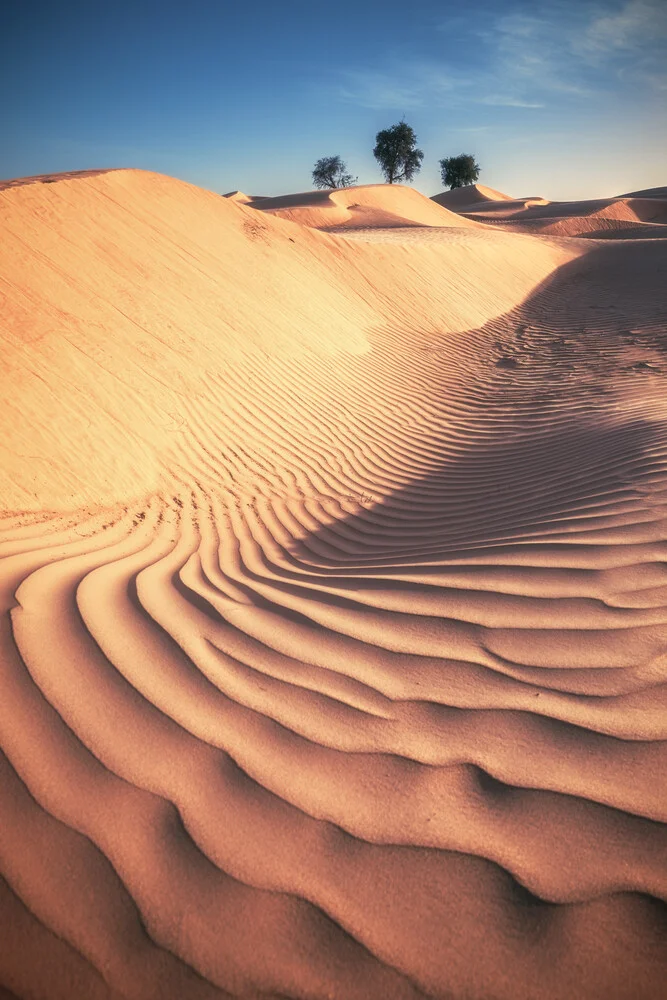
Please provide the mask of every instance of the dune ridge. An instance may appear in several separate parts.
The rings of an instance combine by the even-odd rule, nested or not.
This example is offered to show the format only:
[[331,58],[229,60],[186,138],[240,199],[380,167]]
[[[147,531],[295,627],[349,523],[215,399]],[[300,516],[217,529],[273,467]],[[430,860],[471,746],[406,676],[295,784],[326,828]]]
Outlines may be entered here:
[[[0,985],[19,997],[180,998],[550,998],[657,998],[666,976],[667,474],[665,322],[657,292],[667,255],[665,240],[593,241],[442,224],[368,225],[337,238],[157,175],[123,171],[51,185],[9,188],[0,206],[10,245],[0,270],[12,334],[3,361],[10,373],[3,458],[9,470],[0,522],[1,629],[0,919],[12,946],[0,954]],[[380,210],[404,220],[404,193],[385,190]],[[22,405],[33,427],[9,426]],[[79,355],[75,390],[66,373]]]
[[[248,357],[255,370],[267,358],[323,359],[369,351],[369,331],[416,322],[423,341],[442,331],[474,327],[507,308],[544,278],[569,252],[524,240],[514,244],[511,266],[494,246],[477,241],[465,252],[444,244],[415,252],[402,247],[367,248],[276,219],[181,182],[139,171],[114,171],[87,179],[10,188],[0,196],[0,218],[4,233],[0,256],[7,330],[4,356],[3,405],[7,417],[2,457],[7,479],[3,493],[4,509],[68,509],[83,504],[111,503],[157,489],[165,467],[171,476],[174,452],[189,436],[191,402],[207,392],[207,372],[239,371],[235,381],[248,378]],[[474,267],[485,268],[485,295],[472,294],[478,285]],[[238,392],[217,403],[222,421]],[[104,462],[95,456],[104,440]],[[447,282],[436,279],[447,269]]]
[[479,204],[513,201],[512,197],[504,193],[480,184],[473,184],[445,191],[437,195],[433,196],[432,200],[445,207],[449,207],[455,210],[460,206],[466,206],[481,203]]
[[434,196],[432,200],[461,214],[461,217],[477,223],[502,227],[509,231],[565,237],[663,239],[667,222],[667,192],[663,187],[610,198],[573,202],[551,202],[541,198],[512,199],[497,192],[487,191],[477,184]]
[[389,228],[411,226],[425,226],[473,228],[475,223],[458,215],[416,191],[403,185],[376,184],[333,190],[322,190],[272,198],[252,198],[252,207],[269,214],[306,226],[334,231],[351,230],[370,227]]

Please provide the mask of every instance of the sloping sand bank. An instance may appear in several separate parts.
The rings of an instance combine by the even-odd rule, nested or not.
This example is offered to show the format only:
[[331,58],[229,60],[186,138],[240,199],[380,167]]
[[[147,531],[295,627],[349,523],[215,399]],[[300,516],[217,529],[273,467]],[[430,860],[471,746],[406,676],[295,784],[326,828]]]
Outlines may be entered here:
[[524,235],[490,227],[406,226],[334,238],[159,175],[124,171],[8,189],[1,197],[5,404],[0,637],[0,983],[14,996],[40,1000],[183,1000],[231,997],[312,1000],[543,1000],[656,1000],[667,978],[667,393],[667,333],[660,295],[667,240],[595,241]]
[[[442,243],[416,252],[397,246],[379,249],[339,240],[277,219],[181,182],[140,171],[115,171],[87,179],[14,187],[0,195],[0,223],[4,232],[0,255],[6,325],[3,386],[5,422],[2,458],[6,476],[2,506],[11,509],[66,508],[119,501],[159,487],[161,475],[172,476],[177,455],[185,446],[186,478],[190,477],[191,402],[210,394],[209,375],[226,371],[236,360],[262,370],[264,359],[319,358],[335,371],[339,358],[370,352],[373,334],[388,328],[413,329],[414,347],[448,331],[471,329],[513,306],[576,251],[495,234],[464,249]],[[234,392],[215,403],[215,419],[234,405]],[[311,392],[310,378],[303,374],[301,393]]]
[[433,196],[432,200],[441,205],[455,211],[459,210],[460,206],[467,206],[476,204],[483,205],[488,202],[495,203],[513,201],[511,196],[483,185],[474,184],[442,192],[437,195]]
[[301,225],[321,229],[350,229],[372,227],[432,226],[439,227],[474,228],[474,223],[439,205],[419,192],[405,186],[380,184],[354,187],[332,191],[314,191],[274,198],[252,198],[252,207]]
[[460,214],[462,218],[482,224],[494,224],[515,232],[589,238],[664,238],[667,221],[667,188],[658,188],[618,197],[575,202],[552,202],[539,198],[510,199],[490,190],[487,197],[482,197],[480,186],[470,186],[436,195],[432,200]]
[[622,198],[655,198],[663,200],[667,200],[667,186],[663,187],[659,187],[631,192],[618,196]]

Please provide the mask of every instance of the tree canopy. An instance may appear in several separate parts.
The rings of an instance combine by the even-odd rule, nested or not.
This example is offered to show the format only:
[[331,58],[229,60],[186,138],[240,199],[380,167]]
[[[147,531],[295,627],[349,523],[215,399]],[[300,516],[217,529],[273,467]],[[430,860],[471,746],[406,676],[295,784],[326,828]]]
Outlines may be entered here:
[[357,179],[347,172],[347,166],[340,156],[322,157],[316,162],[312,172],[312,178],[315,186],[322,189],[329,188],[335,189],[348,187],[356,183]]
[[439,160],[443,185],[452,189],[475,184],[480,176],[480,168],[472,154],[460,154],[460,155]]
[[390,184],[403,181],[411,181],[415,174],[419,172],[424,155],[422,151],[416,147],[417,137],[414,131],[404,120],[397,124],[378,132],[376,136],[376,143],[373,153],[381,168],[386,180]]

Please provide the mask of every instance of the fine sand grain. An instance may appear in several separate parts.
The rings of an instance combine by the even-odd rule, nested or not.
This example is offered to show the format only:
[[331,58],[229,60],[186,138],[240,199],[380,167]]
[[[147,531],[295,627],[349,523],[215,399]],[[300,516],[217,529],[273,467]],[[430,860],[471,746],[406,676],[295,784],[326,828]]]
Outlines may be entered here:
[[[34,1000],[418,1000],[660,1000],[667,977],[667,243],[662,232],[666,200],[649,192],[566,206],[509,197],[479,186],[457,205],[384,185],[271,199],[216,195],[161,175],[126,170],[12,183],[0,195],[0,291],[3,307],[3,514],[0,523],[0,997]],[[603,222],[617,223],[614,240],[599,239]]]

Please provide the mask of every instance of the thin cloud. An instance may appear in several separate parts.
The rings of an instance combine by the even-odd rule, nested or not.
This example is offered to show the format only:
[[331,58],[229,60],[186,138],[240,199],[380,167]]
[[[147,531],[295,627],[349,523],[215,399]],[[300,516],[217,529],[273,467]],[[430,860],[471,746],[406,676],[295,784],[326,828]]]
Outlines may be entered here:
[[544,95],[573,96],[591,96],[595,88],[591,80],[575,71],[568,37],[580,30],[580,26],[568,20],[566,24],[562,18],[533,16],[520,13],[514,13],[499,18],[492,29],[484,32],[484,39],[491,50],[497,77],[512,86],[514,93],[521,96],[534,95],[536,89]]
[[420,108],[462,108],[483,104],[491,107],[533,111],[557,104],[596,100],[633,90],[649,93],[663,94],[667,81],[664,69],[667,56],[667,0],[625,0],[612,12],[586,0],[552,0],[546,14],[527,13],[525,6],[486,20],[480,28],[470,17],[451,16],[437,25],[436,37],[456,41],[442,61],[416,57],[395,59],[376,69],[348,69],[341,72],[334,90],[337,99],[373,110],[407,111]]
[[629,64],[636,74],[636,82],[651,85],[651,76],[658,76],[667,56],[667,4],[662,0],[627,0],[614,13],[601,13],[599,6],[577,3],[557,3],[549,15],[528,15],[522,12],[514,12],[498,19],[491,30],[484,32],[484,39],[496,55],[500,70],[519,85],[521,81],[548,93],[577,96],[591,96],[612,90]]
[[479,98],[479,103],[494,106],[533,109],[543,108],[545,105],[542,103],[525,100],[519,98],[494,94]]
[[484,125],[480,126],[475,126],[453,127],[450,131],[457,133],[465,133],[469,134],[474,133],[476,134],[490,131],[495,127],[490,125]]
[[373,110],[404,110],[422,107],[428,105],[449,103],[459,90],[469,85],[468,80],[460,75],[451,74],[439,67],[423,61],[404,61],[393,65],[391,71],[346,70],[341,73],[336,92],[340,100]]
[[667,39],[667,5],[661,0],[654,2],[650,0],[631,0],[616,13],[595,16],[581,36],[573,40],[572,48],[574,52],[584,55],[608,56],[621,51],[632,51],[654,45],[658,41]]
[[341,82],[336,90],[339,99],[368,109],[379,110],[402,108],[408,109],[423,106],[424,100],[420,88],[414,85],[398,85],[395,78],[385,72],[343,71]]

